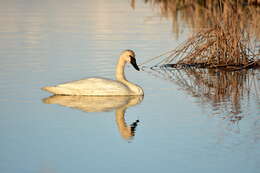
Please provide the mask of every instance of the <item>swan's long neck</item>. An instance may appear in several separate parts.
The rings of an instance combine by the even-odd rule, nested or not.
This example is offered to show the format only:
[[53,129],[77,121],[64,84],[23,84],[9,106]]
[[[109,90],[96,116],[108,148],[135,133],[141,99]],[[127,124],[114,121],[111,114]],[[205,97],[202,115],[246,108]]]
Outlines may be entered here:
[[125,60],[124,62],[124,59],[120,57],[118,63],[116,67],[116,78],[117,80],[122,82],[127,81],[125,77],[124,70],[126,62]]
[[128,81],[125,76],[124,70],[126,62],[123,57],[120,57],[118,63],[116,67],[116,79],[124,84],[131,90],[133,95],[143,95],[143,90],[138,86]]

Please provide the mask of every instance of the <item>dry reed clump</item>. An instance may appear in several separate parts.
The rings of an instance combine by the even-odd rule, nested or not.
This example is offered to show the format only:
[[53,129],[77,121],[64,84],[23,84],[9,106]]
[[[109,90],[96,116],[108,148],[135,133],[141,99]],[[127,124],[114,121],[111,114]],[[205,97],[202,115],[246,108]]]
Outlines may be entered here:
[[[178,66],[191,66],[207,68],[227,68],[234,69],[249,68],[253,67],[257,65],[256,56],[252,50],[250,49],[248,45],[250,41],[247,37],[246,39],[241,33],[237,34],[238,31],[235,29],[225,29],[220,27],[216,27],[216,28],[200,32],[186,42],[181,49],[184,51],[178,51],[181,53],[177,56],[183,56],[183,58],[179,60],[176,64]],[[171,58],[176,58],[175,56]]]
[[259,23],[260,19],[260,8],[243,4],[246,2],[253,5],[253,1],[248,2],[240,0],[235,1],[221,0],[200,1],[180,0],[167,0],[163,1],[159,0],[152,0],[152,4],[159,4],[162,15],[166,17],[172,16],[175,26],[178,26],[178,14],[192,27],[196,34],[181,46],[173,51],[171,55],[164,60],[161,64],[173,64],[172,67],[183,67],[190,66],[210,68],[221,68],[236,69],[256,67],[260,65],[260,61],[256,59],[260,56],[259,48],[256,41],[260,36],[260,27]]

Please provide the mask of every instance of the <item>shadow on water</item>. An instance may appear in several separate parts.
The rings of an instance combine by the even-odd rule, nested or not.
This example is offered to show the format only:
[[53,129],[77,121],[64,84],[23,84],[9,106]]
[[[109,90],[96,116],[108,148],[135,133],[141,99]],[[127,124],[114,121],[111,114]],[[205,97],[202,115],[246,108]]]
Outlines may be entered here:
[[[195,68],[177,69],[175,68],[162,67],[158,68],[145,68],[144,70],[152,75],[163,79],[173,83],[176,85],[187,94],[195,98],[197,103],[203,108],[208,108],[212,111],[210,116],[215,116],[219,117],[227,122],[228,126],[232,127],[238,126],[239,122],[251,114],[252,108],[250,110],[251,104],[256,104],[258,109],[260,106],[260,74],[259,70],[226,71],[222,70],[215,69]],[[253,126],[257,129],[259,129],[259,117],[254,117],[256,118]],[[252,111],[260,111],[259,109]],[[255,136],[259,136],[259,134]]]
[[130,125],[130,126],[126,124],[125,117],[125,113],[128,108],[136,105],[142,102],[143,98],[143,96],[71,96],[56,95],[43,99],[43,102],[47,104],[56,104],[80,110],[86,112],[106,112],[115,110],[116,122],[120,135],[126,140],[132,140],[135,135],[135,131],[137,126],[139,122],[139,120],[137,120]]

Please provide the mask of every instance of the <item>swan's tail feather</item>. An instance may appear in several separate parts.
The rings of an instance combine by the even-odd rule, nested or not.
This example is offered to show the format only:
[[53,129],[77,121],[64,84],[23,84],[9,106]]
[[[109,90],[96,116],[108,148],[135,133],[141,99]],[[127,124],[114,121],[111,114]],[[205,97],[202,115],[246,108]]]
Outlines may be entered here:
[[77,91],[73,90],[72,90],[69,88],[57,86],[45,86],[47,87],[43,87],[42,89],[49,92],[54,94],[55,95],[82,95],[84,94],[79,94]]
[[60,95],[64,94],[64,89],[58,88],[60,87],[50,86],[46,86],[48,87],[43,87],[42,89],[51,93],[55,94]]

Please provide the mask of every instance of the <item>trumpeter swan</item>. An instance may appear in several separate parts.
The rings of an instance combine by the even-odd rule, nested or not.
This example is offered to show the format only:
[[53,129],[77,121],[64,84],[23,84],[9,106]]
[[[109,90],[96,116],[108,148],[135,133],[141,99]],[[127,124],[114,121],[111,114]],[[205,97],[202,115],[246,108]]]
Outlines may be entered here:
[[132,64],[135,69],[139,71],[139,67],[136,63],[135,55],[134,51],[130,50],[126,50],[121,53],[116,68],[116,80],[114,80],[103,78],[88,78],[57,85],[55,86],[51,86],[43,87],[42,89],[57,95],[91,95],[95,96],[122,95],[143,95],[144,93],[141,87],[128,81],[125,77],[124,71],[125,65],[128,62]]

